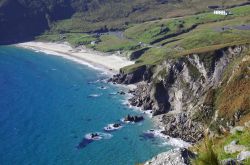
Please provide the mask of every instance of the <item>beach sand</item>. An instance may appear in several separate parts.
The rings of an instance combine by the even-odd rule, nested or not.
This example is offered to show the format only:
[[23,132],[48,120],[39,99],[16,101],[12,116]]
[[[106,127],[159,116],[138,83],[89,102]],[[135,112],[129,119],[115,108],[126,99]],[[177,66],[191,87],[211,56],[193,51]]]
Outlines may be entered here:
[[34,50],[43,52],[48,54],[60,56],[86,65],[91,66],[97,69],[106,69],[111,72],[115,73],[119,72],[120,68],[133,64],[134,64],[134,62],[129,60],[124,57],[118,56],[113,54],[109,54],[103,53],[82,47],[73,48],[67,43],[62,43],[42,42],[24,42],[26,43],[21,43],[14,45],[20,47]]

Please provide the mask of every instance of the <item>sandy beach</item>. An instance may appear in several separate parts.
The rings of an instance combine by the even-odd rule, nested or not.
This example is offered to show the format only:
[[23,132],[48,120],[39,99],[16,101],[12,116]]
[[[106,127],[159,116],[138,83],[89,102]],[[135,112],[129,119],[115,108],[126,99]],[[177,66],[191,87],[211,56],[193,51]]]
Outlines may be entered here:
[[79,47],[75,48],[71,47],[68,43],[63,43],[41,42],[24,42],[26,43],[22,43],[16,44],[16,46],[43,52],[47,54],[49,54],[63,57],[76,62],[98,69],[106,69],[112,72],[118,72],[120,68],[124,67],[125,66],[133,64],[135,62],[127,60],[125,57],[121,57],[113,54],[107,54],[92,50],[88,49],[84,47]]

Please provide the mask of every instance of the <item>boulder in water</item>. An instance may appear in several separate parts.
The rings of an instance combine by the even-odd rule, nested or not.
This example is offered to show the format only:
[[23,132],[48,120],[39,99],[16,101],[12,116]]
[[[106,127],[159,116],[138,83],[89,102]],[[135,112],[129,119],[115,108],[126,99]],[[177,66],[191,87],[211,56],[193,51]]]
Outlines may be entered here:
[[124,121],[133,122],[139,122],[145,119],[144,118],[143,116],[135,116],[137,115],[133,116],[127,115],[124,120]]

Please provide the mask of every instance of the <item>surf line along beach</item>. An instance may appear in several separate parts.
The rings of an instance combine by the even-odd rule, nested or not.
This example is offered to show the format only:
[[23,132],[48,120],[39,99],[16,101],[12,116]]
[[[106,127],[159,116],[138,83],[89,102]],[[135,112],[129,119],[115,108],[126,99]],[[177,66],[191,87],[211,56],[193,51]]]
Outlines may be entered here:
[[[110,71],[111,74],[118,72],[120,68],[129,65],[133,64],[134,62],[129,61],[124,57],[102,53],[88,49],[83,47],[73,48],[67,43],[63,43],[37,42],[27,42],[25,43],[21,43],[16,45],[16,46],[46,53],[46,54],[59,56],[79,63],[82,64],[87,65],[89,66],[100,70],[101,69],[107,69],[104,71]],[[166,144],[173,146],[180,147],[178,146],[183,145],[182,141],[175,139],[169,138],[165,138],[161,138],[166,140],[167,142],[163,143]],[[162,137],[162,136],[161,132],[152,130],[154,131],[141,132],[141,138],[143,134],[143,136],[156,137]],[[91,133],[87,133],[89,134],[86,134],[84,139],[79,143],[78,148],[80,148],[84,147],[90,143],[88,135],[91,134]],[[106,137],[106,133],[105,136],[97,131],[99,136],[102,137]],[[184,145],[190,145],[185,143],[184,143]],[[97,132],[92,132],[92,133],[96,133]],[[163,147],[162,149],[159,150],[163,150]],[[112,69],[111,71],[109,70]],[[88,140],[83,140],[86,139]]]
[[92,50],[84,47],[80,47],[74,48],[70,46],[67,42],[62,43],[42,42],[37,42],[33,41],[31,42],[27,42],[16,44],[15,46],[34,50],[43,52],[47,54],[59,56],[82,64],[87,65],[95,69],[97,69],[101,70],[105,69],[111,72],[111,73],[115,73],[119,72],[120,68],[133,64],[134,64],[134,62],[127,59],[125,57],[119,56],[112,54],[108,54]]
[[[43,42],[40,42],[32,41],[31,42],[27,42],[16,44],[15,46],[42,52],[51,55],[59,56],[90,67],[94,69],[100,70],[111,75],[115,74],[119,72],[120,68],[130,65],[134,64],[134,62],[129,60],[125,58],[127,57],[118,56],[114,54],[108,54],[101,52],[95,51],[82,46],[83,47],[79,47],[75,48],[71,47],[69,43],[65,42],[61,43]],[[150,132],[150,134],[154,133],[156,137],[162,137],[160,138],[165,139],[167,138],[168,143],[173,146],[179,147],[190,146],[190,144],[179,139],[171,138],[160,133],[158,132],[163,128],[161,128],[155,132]],[[125,85],[115,84],[117,85],[127,89],[133,90],[137,87],[136,86],[135,84]],[[157,127],[161,127],[162,123],[160,122],[159,122],[158,118],[153,118],[154,125]],[[140,111],[140,108],[132,107],[134,106],[129,105],[129,107],[134,108]],[[128,97],[125,102],[128,106]],[[147,113],[142,111],[141,111],[143,113]],[[149,116],[151,116],[150,113]]]

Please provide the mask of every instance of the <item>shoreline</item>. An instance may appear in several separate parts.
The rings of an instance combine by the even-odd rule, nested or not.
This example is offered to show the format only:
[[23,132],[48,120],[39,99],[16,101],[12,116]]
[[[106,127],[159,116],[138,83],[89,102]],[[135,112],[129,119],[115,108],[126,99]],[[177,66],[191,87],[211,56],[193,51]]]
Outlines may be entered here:
[[68,59],[75,62],[79,63],[97,70],[105,71],[106,72],[113,75],[119,72],[120,68],[130,65],[134,64],[134,62],[128,60],[124,57],[119,56],[112,54],[108,54],[89,49],[82,46],[83,47],[78,47],[74,48],[70,46],[67,42],[61,43],[46,42],[42,42],[30,41],[32,42],[27,42],[16,44],[14,46],[26,49],[34,50],[35,51],[42,52],[46,54],[58,56]]
[[[133,64],[133,62],[128,60],[123,57],[120,57],[115,55],[111,55],[89,49],[82,47],[75,48],[71,47],[68,43],[62,43],[40,42],[27,42],[21,43],[14,45],[15,46],[36,51],[42,52],[49,55],[53,55],[62,57],[75,62],[79,63],[97,70],[102,71],[111,75],[117,74],[122,67]],[[153,117],[148,114],[139,107],[132,106],[127,100],[133,96],[129,95],[126,99],[127,105],[132,108],[148,116],[152,121],[153,127],[155,132],[153,133],[155,137],[159,137],[165,140],[164,144],[165,143],[172,146],[176,148],[187,148],[191,146],[191,144],[186,142],[181,139],[177,138],[173,138],[169,136],[162,134],[161,132],[163,128],[162,122],[160,120],[157,116]],[[138,86],[135,84],[131,84],[127,85],[123,84],[114,84],[126,89],[134,90]]]

